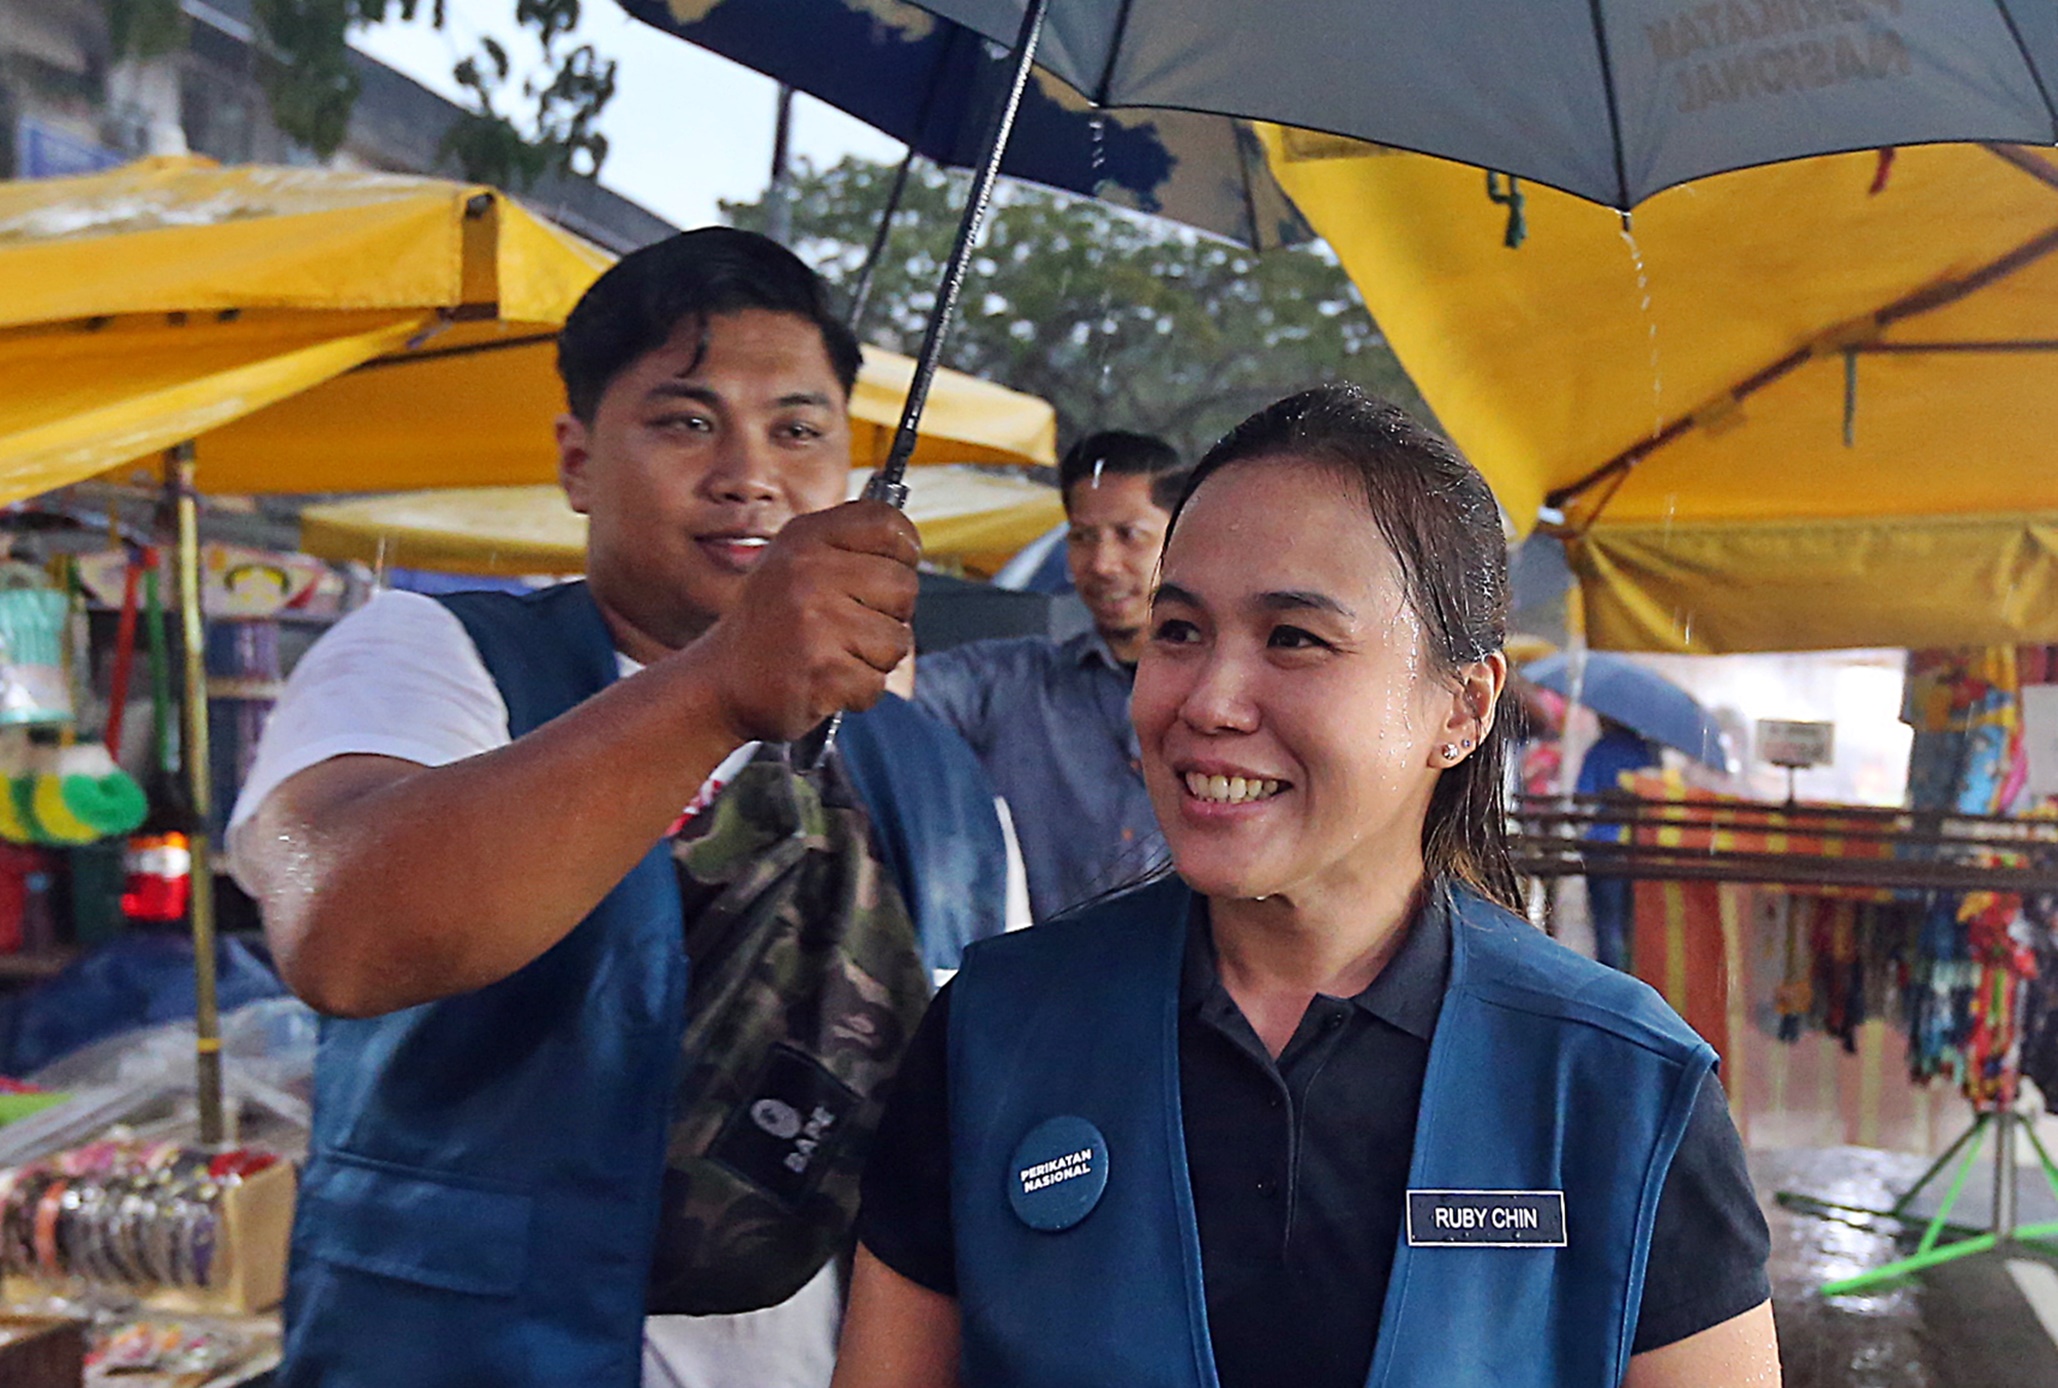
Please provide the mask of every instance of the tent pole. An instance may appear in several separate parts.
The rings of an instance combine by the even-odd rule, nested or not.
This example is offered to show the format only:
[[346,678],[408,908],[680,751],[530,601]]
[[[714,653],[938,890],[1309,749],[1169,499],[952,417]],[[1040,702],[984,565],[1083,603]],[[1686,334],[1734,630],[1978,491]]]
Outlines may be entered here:
[[182,747],[193,819],[188,835],[191,855],[190,902],[196,989],[196,1076],[201,1144],[210,1148],[223,1142],[225,1135],[218,1006],[215,920],[209,840],[211,829],[211,762],[205,672],[205,635],[201,605],[198,524],[194,445],[187,441],[166,454],[166,485],[172,496],[176,516],[184,685],[184,732]]
[[907,493],[902,479],[917,442],[917,429],[941,356],[942,348],[990,202],[1008,140],[1028,82],[1047,11],[1048,0],[1027,0],[1014,48],[1013,69],[1006,95],[995,117],[983,161],[976,171],[949,261],[931,313],[900,422],[888,458],[866,487],[866,496],[902,506]]
[[911,144],[895,175],[882,213],[852,295],[848,323],[853,334],[859,334],[874,282],[877,268],[889,238],[893,220],[901,204],[916,152]]

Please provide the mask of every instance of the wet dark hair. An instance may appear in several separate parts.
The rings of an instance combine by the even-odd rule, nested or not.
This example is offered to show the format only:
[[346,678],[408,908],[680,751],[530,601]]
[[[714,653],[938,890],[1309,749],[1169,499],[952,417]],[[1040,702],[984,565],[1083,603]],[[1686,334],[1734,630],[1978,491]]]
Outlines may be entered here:
[[855,384],[861,358],[858,341],[832,309],[821,278],[790,251],[767,237],[730,227],[706,227],[672,236],[624,256],[591,285],[568,317],[558,336],[557,364],[572,414],[590,425],[609,383],[640,358],[663,345],[683,321],[705,322],[712,317],[750,309],[789,314],[808,321],[820,331],[830,363],[847,396]]
[[[1183,509],[1208,478],[1230,466],[1258,461],[1307,460],[1332,469],[1360,494],[1398,566],[1406,599],[1423,628],[1427,655],[1446,676],[1501,649],[1506,638],[1509,591],[1506,542],[1495,498],[1484,478],[1452,445],[1396,407],[1349,385],[1325,385],[1291,396],[1250,417],[1214,445],[1194,469],[1174,509],[1167,543]],[[1497,716],[1479,748],[1439,776],[1423,830],[1422,850],[1427,870],[1434,876],[1455,877],[1502,905],[1519,912],[1521,897],[1507,842],[1503,788],[1508,722]]]
[[1108,430],[1082,437],[1065,455],[1059,465],[1060,490],[1068,506],[1072,486],[1093,476],[1097,467],[1103,474],[1148,476],[1151,480],[1150,495],[1154,504],[1169,512],[1184,493],[1190,472],[1171,445],[1155,437],[1123,430]]

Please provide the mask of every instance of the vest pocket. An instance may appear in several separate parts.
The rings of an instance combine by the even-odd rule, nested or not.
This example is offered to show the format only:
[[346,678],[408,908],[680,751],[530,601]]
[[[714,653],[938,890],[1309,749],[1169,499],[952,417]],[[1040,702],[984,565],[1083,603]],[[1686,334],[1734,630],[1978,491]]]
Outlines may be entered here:
[[311,1155],[300,1188],[296,1241],[303,1255],[348,1268],[454,1292],[493,1297],[514,1296],[525,1277],[533,1198],[519,1190],[438,1171],[375,1160],[333,1150]]

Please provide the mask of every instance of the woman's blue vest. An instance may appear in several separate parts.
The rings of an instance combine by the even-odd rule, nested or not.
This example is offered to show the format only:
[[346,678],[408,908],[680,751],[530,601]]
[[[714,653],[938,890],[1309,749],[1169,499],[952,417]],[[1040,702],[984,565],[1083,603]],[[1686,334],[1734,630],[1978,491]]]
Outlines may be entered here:
[[[1653,1218],[1667,1171],[1714,1054],[1647,986],[1567,951],[1507,911],[1454,891],[1450,972],[1421,1100],[1404,1217],[1368,1388],[1616,1388],[1625,1369],[1636,1321]],[[949,1082],[953,1215],[967,1388],[1215,1388],[1197,1230],[1186,1163],[1178,1058],[1179,979],[1192,896],[1176,879],[1151,885],[1065,919],[973,947],[952,988]],[[1045,1187],[1088,1142],[1074,1136],[1063,1151],[1023,1150],[1025,1135],[1057,1116],[1084,1118],[1103,1138],[1106,1188],[1082,1221],[1052,1233],[1031,1227],[1015,1206],[1063,1199]],[[1508,1237],[1437,1231],[1438,1210],[1543,1209],[1541,1229]],[[1563,1247],[1513,1240],[1550,1237],[1550,1211],[1561,1193]]]
[[[368,1020],[325,1019],[315,1067],[314,1127],[296,1215],[286,1308],[287,1347],[277,1383],[312,1388],[563,1388],[629,1388],[639,1382],[642,1326],[666,1135],[679,1073],[687,972],[676,870],[668,844],[658,843],[572,933],[512,977],[477,991]],[[922,716],[902,706],[846,718],[841,736],[854,782],[869,806],[884,806],[903,861],[904,894],[925,940],[970,938],[997,931],[1001,886],[950,876],[965,848],[922,819],[962,813],[972,835],[992,821],[992,862],[1005,865],[984,779],[968,784],[904,723]],[[584,701],[617,678],[615,646],[583,583],[521,597],[480,592],[447,597],[501,690],[515,738]],[[552,805],[507,805],[509,826],[529,838]],[[994,902],[990,925],[975,913]]]

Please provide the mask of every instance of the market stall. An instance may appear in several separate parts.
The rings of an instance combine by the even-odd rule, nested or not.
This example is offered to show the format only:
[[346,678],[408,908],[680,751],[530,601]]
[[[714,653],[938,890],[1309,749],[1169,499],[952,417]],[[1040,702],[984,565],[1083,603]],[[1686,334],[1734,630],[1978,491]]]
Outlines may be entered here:
[[2058,639],[2058,475],[2047,450],[2058,420],[2049,381],[2058,288],[2058,166],[2047,152],[2010,147],[1938,146],[1849,154],[1733,173],[1657,195],[1628,218],[1531,184],[1491,201],[1478,170],[1348,141],[1269,131],[1274,171],[1353,276],[1377,322],[1446,429],[1492,482],[1518,535],[1541,525],[1564,539],[1584,597],[1587,637],[1596,648],[1708,653],[1860,646],[1944,647]]
[[[301,512],[301,547],[306,553],[333,560],[434,569],[454,573],[520,575],[577,573],[585,564],[585,518],[570,509],[558,487],[537,486],[455,489],[381,495],[312,504]],[[1055,487],[970,466],[938,466],[912,475],[907,512],[921,534],[925,560],[989,574],[1027,543],[1063,521],[1063,505]],[[859,495],[871,471],[853,471],[849,494]]]
[[[282,1256],[284,1220],[243,1214],[242,1182],[291,1208],[291,1163],[223,1176],[211,1164],[238,1150],[253,1113],[305,1113],[304,1078],[274,1083],[237,1043],[227,1005],[243,999],[214,938],[209,834],[223,785],[210,743],[261,714],[283,672],[277,616],[299,591],[291,556],[201,545],[202,496],[542,482],[555,475],[553,333],[608,258],[488,188],[377,174],[213,166],[180,158],[148,161],[99,176],[0,185],[0,502],[40,498],[15,524],[63,531],[62,544],[37,543],[67,628],[86,625],[89,601],[76,576],[90,561],[111,574],[123,628],[158,629],[135,614],[154,590],[171,631],[150,647],[178,728],[162,737],[182,765],[184,909],[194,937],[185,962],[189,1023],[154,1041],[159,1062],[146,1094],[124,1077],[85,1085],[34,1118],[0,1129],[0,1184],[28,1224],[28,1241],[1,1254],[12,1300],[63,1297],[72,1308],[118,1308],[145,1337],[178,1334],[188,1313],[258,1312],[278,1299],[260,1247]],[[916,461],[1050,462],[1055,418],[1045,402],[949,373],[937,382]],[[913,368],[905,359],[870,351],[853,399],[854,445],[861,459],[883,455]],[[232,1325],[202,1331],[260,1368],[263,1321],[254,1340]],[[106,675],[89,642],[61,643],[69,676]],[[133,1224],[148,1256],[152,1228],[173,1240],[163,1258],[128,1259],[120,1240]],[[97,738],[98,723],[52,721],[49,743]],[[260,1132],[268,1153],[292,1154],[290,1123]],[[273,600],[262,612],[238,603],[260,589]],[[133,1207],[129,1225],[86,1216]],[[71,1241],[35,1237],[53,1219]],[[110,1123],[133,1130],[102,1143]]]

